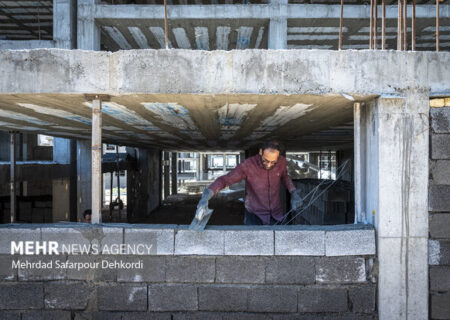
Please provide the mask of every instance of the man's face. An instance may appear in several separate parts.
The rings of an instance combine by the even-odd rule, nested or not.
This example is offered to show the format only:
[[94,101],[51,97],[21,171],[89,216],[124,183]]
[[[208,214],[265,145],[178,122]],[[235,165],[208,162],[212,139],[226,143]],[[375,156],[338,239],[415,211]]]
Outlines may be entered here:
[[85,217],[85,222],[87,223],[91,223],[91,215],[89,214],[88,213]]
[[259,154],[261,157],[262,164],[265,169],[268,170],[272,169],[276,164],[278,160],[279,155],[279,151],[275,149],[266,149],[265,148],[264,153],[262,149],[260,149]]

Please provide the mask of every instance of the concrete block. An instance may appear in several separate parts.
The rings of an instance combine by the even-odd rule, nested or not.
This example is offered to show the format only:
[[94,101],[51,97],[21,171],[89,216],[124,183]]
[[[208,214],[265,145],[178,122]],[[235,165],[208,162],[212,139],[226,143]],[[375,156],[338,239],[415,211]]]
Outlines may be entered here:
[[254,288],[248,292],[248,311],[259,312],[297,312],[297,294],[296,289],[287,287],[267,286],[263,288]]
[[313,257],[285,257],[275,256],[268,259],[266,270],[266,283],[285,284],[313,284],[315,281],[315,262]]
[[105,250],[110,250],[111,245],[119,245],[123,243],[123,229],[121,228],[93,227],[87,225],[86,227],[72,228],[68,227],[48,228],[42,228],[42,241],[57,241],[59,245],[59,249],[62,250],[63,246],[74,249],[74,245],[78,246],[97,247],[99,251],[105,254],[110,254]]
[[275,255],[298,255],[321,256],[325,255],[325,232],[318,230],[313,231],[297,230],[289,231],[275,230]]
[[431,297],[431,318],[434,319],[449,319],[450,311],[450,294],[432,294]]
[[80,310],[84,310],[86,307],[91,294],[93,291],[91,287],[87,283],[83,282],[50,282],[44,284],[44,304],[46,309]]
[[365,259],[360,257],[321,257],[316,259],[316,282],[321,283],[357,283],[366,282],[366,276]]
[[122,320],[123,313],[121,312],[100,311],[96,312],[75,312],[75,316],[74,320],[87,320],[85,319],[92,320]]
[[5,320],[21,320],[21,315],[19,311],[0,311],[0,319]]
[[207,311],[202,312],[196,311],[198,312],[194,312],[190,311],[192,312],[181,312],[173,313],[173,316],[172,320],[220,320],[224,319],[222,318],[224,314],[223,312],[205,312]]
[[120,313],[120,317],[121,316],[120,320],[125,320],[129,319],[136,320],[172,320],[172,316],[171,313],[155,312],[124,312]]
[[430,185],[429,190],[429,211],[450,211],[450,196],[449,198],[450,190],[450,185]]
[[11,254],[11,241],[40,241],[41,237],[41,232],[40,228],[31,228],[33,227],[22,228],[2,227],[0,230],[0,254]]
[[228,286],[220,285],[222,286],[217,286],[199,287],[199,310],[210,311],[246,311],[247,307],[247,296],[249,291],[249,287],[235,286]]
[[265,279],[265,270],[267,262],[267,258],[263,257],[252,257],[227,256],[223,257],[217,257],[216,262],[216,282],[221,283],[246,283],[253,284],[264,283]]
[[174,253],[174,229],[163,229],[141,228],[124,228],[125,236],[124,244],[150,244],[154,245],[155,251],[153,254],[164,255],[170,255]]
[[250,230],[248,231],[225,231],[225,255],[274,255],[274,231],[268,230]]
[[0,255],[0,281],[12,281],[17,279],[17,269],[13,268],[12,267],[12,262],[15,260],[19,259],[19,256],[4,255]]
[[98,303],[98,309],[108,311],[142,311],[147,310],[147,286],[137,285],[130,285],[120,284],[122,285],[104,286],[97,287]]
[[444,107],[440,108],[430,108],[431,124],[434,133],[450,133],[450,107]]
[[0,310],[21,309],[43,309],[43,285],[40,283],[16,283],[12,284],[8,283],[9,284],[0,284]]
[[430,237],[433,238],[445,238],[450,239],[450,213],[436,213],[430,215],[429,219]]
[[93,255],[73,255],[73,256],[67,256],[67,260],[70,264],[82,266],[79,268],[71,268],[67,269],[67,279],[70,280],[98,281],[116,281],[118,269],[104,269],[96,266],[96,265],[101,266],[102,260],[111,261],[117,260],[117,256]]
[[375,286],[367,286],[353,287],[349,289],[349,297],[352,307],[352,312],[365,313],[372,313],[375,311],[376,295],[376,290]]
[[21,256],[22,258],[17,257],[16,259],[20,260],[20,262],[29,263],[31,267],[21,268],[17,270],[18,274],[18,279],[21,281],[28,281],[51,280],[62,280],[66,279],[66,268],[57,268],[56,265],[57,262],[64,263],[66,260],[66,256],[62,255],[43,255],[41,256]]
[[345,289],[325,288],[303,288],[298,291],[298,312],[319,312],[323,313],[328,312],[343,312],[347,311],[348,306],[347,297],[347,292]]
[[435,291],[450,291],[450,266],[430,266],[430,290]]
[[450,265],[450,241],[448,240],[429,240],[428,254],[429,262],[430,265]]
[[188,230],[178,230],[175,235],[175,254],[196,255],[223,255],[225,251],[224,250],[224,238],[225,232],[218,230],[205,230],[201,232],[194,231]]
[[375,230],[347,230],[345,231],[328,231],[325,233],[326,243],[325,248],[327,256],[337,256],[360,255],[375,255],[376,252],[375,247]]
[[[221,319],[224,320],[272,320],[274,314],[268,314],[244,312],[228,312],[223,314]],[[218,318],[214,318],[212,319],[216,319]]]
[[128,256],[121,259],[128,262],[136,262],[142,260],[143,265],[143,269],[132,268],[134,269],[117,269],[117,281],[122,282],[165,282],[166,266],[166,257],[162,256]]
[[190,285],[148,285],[148,311],[194,311],[198,310],[198,302],[197,287]]
[[434,159],[450,159],[450,134],[432,134],[431,141],[431,158]]
[[433,160],[431,161],[430,162],[430,172],[432,177],[433,183],[433,184],[438,185],[450,185],[450,160]]
[[175,256],[171,257],[167,257],[166,262],[167,267],[166,272],[166,281],[169,282],[198,283],[209,283],[214,282],[215,276],[215,258],[211,257],[182,257]]
[[33,311],[31,312],[26,312],[22,313],[22,320],[71,320],[71,312],[69,311]]

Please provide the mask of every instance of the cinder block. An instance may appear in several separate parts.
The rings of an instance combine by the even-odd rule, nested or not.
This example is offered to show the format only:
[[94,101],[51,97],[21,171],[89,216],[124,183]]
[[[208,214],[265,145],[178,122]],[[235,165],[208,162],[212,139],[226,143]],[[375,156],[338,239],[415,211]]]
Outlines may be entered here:
[[266,283],[285,284],[311,284],[315,282],[315,262],[313,257],[287,257],[275,256],[268,259],[266,270]]
[[44,285],[44,303],[46,309],[79,310],[84,310],[86,307],[91,294],[93,290],[87,283],[83,282],[49,282]]
[[376,291],[375,286],[365,286],[353,287],[349,289],[349,296],[352,306],[352,311],[360,313],[373,313],[375,310],[376,295]]
[[190,285],[148,285],[148,307],[149,311],[194,311],[198,310],[198,302],[197,287]]
[[270,230],[241,230],[239,231],[225,231],[225,255],[274,255],[274,231]]
[[325,255],[325,232],[319,230],[315,231],[295,230],[289,231],[275,230],[275,255],[298,255],[321,256]]
[[122,320],[123,313],[121,312],[100,311],[95,311],[97,312],[75,312],[75,316],[74,320]]
[[323,313],[328,312],[343,312],[347,311],[347,292],[345,289],[333,288],[303,288],[298,291],[298,312],[319,312]]
[[122,282],[165,282],[166,264],[166,257],[162,256],[129,256],[121,259],[128,262],[136,262],[140,260],[142,261],[143,267],[142,269],[117,269],[117,281]]
[[40,228],[30,228],[32,227],[23,228],[1,227],[0,230],[0,254],[11,254],[11,241],[40,241],[41,237],[41,232]]
[[194,231],[188,230],[178,230],[175,235],[175,254],[184,255],[224,255],[224,231],[218,230],[205,230],[201,232]]
[[429,211],[450,211],[450,196],[449,198],[450,190],[450,185],[430,185],[429,190]]
[[101,252],[107,254],[103,249],[110,250],[112,245],[119,245],[123,243],[123,228],[114,228],[98,227],[84,226],[77,228],[64,227],[52,228],[42,228],[42,241],[57,241],[59,245],[59,249],[63,251],[63,248],[70,248],[69,251],[78,250],[79,246],[96,247]]
[[337,256],[360,255],[375,255],[375,234],[374,230],[345,230],[341,231],[326,231],[325,235],[326,239],[326,256]]
[[22,314],[22,320],[71,320],[71,312],[69,311],[33,311],[31,312],[26,312]]
[[214,282],[215,274],[215,258],[211,257],[191,257],[169,256],[166,259],[167,270],[166,268],[166,281],[169,282],[198,283],[207,283]]
[[[430,236],[432,238],[446,238],[450,239],[450,213],[437,213],[433,214],[430,214],[429,218]],[[450,193],[449,196],[450,198]]]
[[297,312],[297,294],[296,289],[287,287],[267,286],[263,288],[254,288],[248,292],[248,310],[255,312]]
[[450,291],[450,266],[430,266],[430,290],[435,291]]
[[358,257],[322,257],[320,258],[316,258],[316,282],[321,283],[360,283],[366,281],[366,271],[364,258]]
[[131,285],[124,285],[103,286],[97,287],[98,303],[98,309],[108,311],[143,311],[147,309],[147,286]]
[[450,185],[450,160],[434,160],[430,161],[430,170],[433,182],[433,184],[438,185]]
[[431,297],[431,318],[434,319],[449,319],[450,311],[450,294],[432,294]]
[[4,255],[0,255],[0,280],[3,281],[12,281],[17,279],[17,269],[12,267],[12,263],[15,259],[16,260],[21,258],[18,256]]
[[70,280],[98,281],[116,281],[117,277],[117,269],[105,269],[101,268],[102,260],[111,261],[115,260],[120,258],[117,256],[93,255],[75,255],[67,257],[67,261],[75,266],[80,266],[80,268],[67,268],[67,279]]
[[224,257],[217,257],[216,264],[216,282],[221,283],[246,283],[253,284],[264,283],[265,279],[265,270],[268,258],[264,257],[252,257],[226,256]]
[[124,228],[125,236],[125,244],[152,244],[154,247],[154,251],[152,251],[152,254],[165,255],[172,255],[174,252],[174,229],[164,229],[142,228]]
[[21,320],[21,315],[19,311],[0,311],[0,319],[5,320]]
[[429,256],[429,264],[432,265],[450,265],[450,240],[429,240],[429,248],[428,252]]
[[431,141],[431,158],[434,159],[450,159],[450,134],[432,134]]
[[[274,318],[277,314],[272,314],[274,313],[268,314],[244,312],[228,312],[223,314],[221,319],[224,320],[273,320]],[[283,314],[283,320],[287,320],[289,319],[293,320],[295,319],[299,319],[297,314],[297,318],[288,318],[290,314]],[[219,318],[211,318],[211,320],[214,320]]]
[[[194,312],[190,311],[192,312],[181,312],[173,313],[173,317],[172,320],[223,320],[223,317],[224,313],[222,312],[205,312],[207,311],[200,312],[198,311]],[[246,318],[241,319],[245,320]]]
[[[50,280],[62,280],[66,279],[66,268],[57,268],[56,266],[57,262],[64,263],[66,260],[66,256],[62,255],[43,255],[41,256],[21,256],[17,256],[21,262],[30,263],[32,267],[22,268],[18,269],[18,279],[21,281],[27,281]],[[39,262],[41,265],[45,265],[48,267],[39,267]]]
[[7,284],[0,284],[0,310],[23,309],[21,310],[34,309],[43,309],[43,285],[40,283],[9,283]]
[[431,124],[434,133],[450,133],[450,107],[444,107],[440,108],[430,108]]
[[235,286],[225,286],[217,286],[199,287],[199,310],[210,311],[246,311],[247,307],[247,296],[249,291],[249,287]]

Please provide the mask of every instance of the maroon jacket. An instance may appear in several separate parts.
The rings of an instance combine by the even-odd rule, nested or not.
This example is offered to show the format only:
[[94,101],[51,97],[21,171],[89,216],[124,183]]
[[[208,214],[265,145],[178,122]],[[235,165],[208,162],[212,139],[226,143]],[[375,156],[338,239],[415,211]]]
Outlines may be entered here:
[[209,187],[216,195],[222,189],[233,184],[245,179],[246,183],[246,192],[245,207],[248,211],[257,215],[263,222],[263,224],[269,224],[271,215],[276,220],[280,221],[284,213],[280,201],[280,184],[282,179],[289,193],[296,189],[287,173],[287,161],[283,156],[279,156],[277,163],[272,169],[266,170],[263,166],[260,155],[256,155],[247,159],[227,174],[216,179]]

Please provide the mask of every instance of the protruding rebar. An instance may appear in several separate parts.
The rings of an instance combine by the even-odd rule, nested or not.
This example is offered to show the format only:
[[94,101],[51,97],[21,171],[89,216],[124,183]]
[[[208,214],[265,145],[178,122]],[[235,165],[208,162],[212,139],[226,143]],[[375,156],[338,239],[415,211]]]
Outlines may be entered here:
[[378,13],[378,7],[377,9],[378,4],[378,0],[374,0],[374,35],[373,37],[374,43],[373,47],[376,51],[377,47],[377,35],[378,31],[377,27]]
[[343,12],[344,0],[341,0],[340,20],[339,38],[338,50],[340,50],[342,49],[342,45],[343,27]]
[[167,16],[167,0],[164,0],[164,16],[165,34],[165,48],[167,49],[169,48],[168,43],[168,33]]
[[403,0],[403,20],[402,18],[403,26],[403,50],[407,51],[408,47],[407,42],[407,0]]
[[416,1],[414,0],[412,2],[412,22],[411,45],[411,50],[414,51],[415,51],[416,44],[415,33],[415,17]]
[[386,11],[385,0],[382,0],[382,50],[385,50],[386,48]]
[[369,43],[370,41],[369,49],[373,49],[373,21],[374,11],[373,4],[374,0],[370,0],[370,24],[369,31],[370,29],[369,38]]
[[402,0],[398,0],[398,8],[397,33],[397,50],[402,50]]
[[436,0],[436,51],[438,51],[440,50],[439,46],[439,0]]

